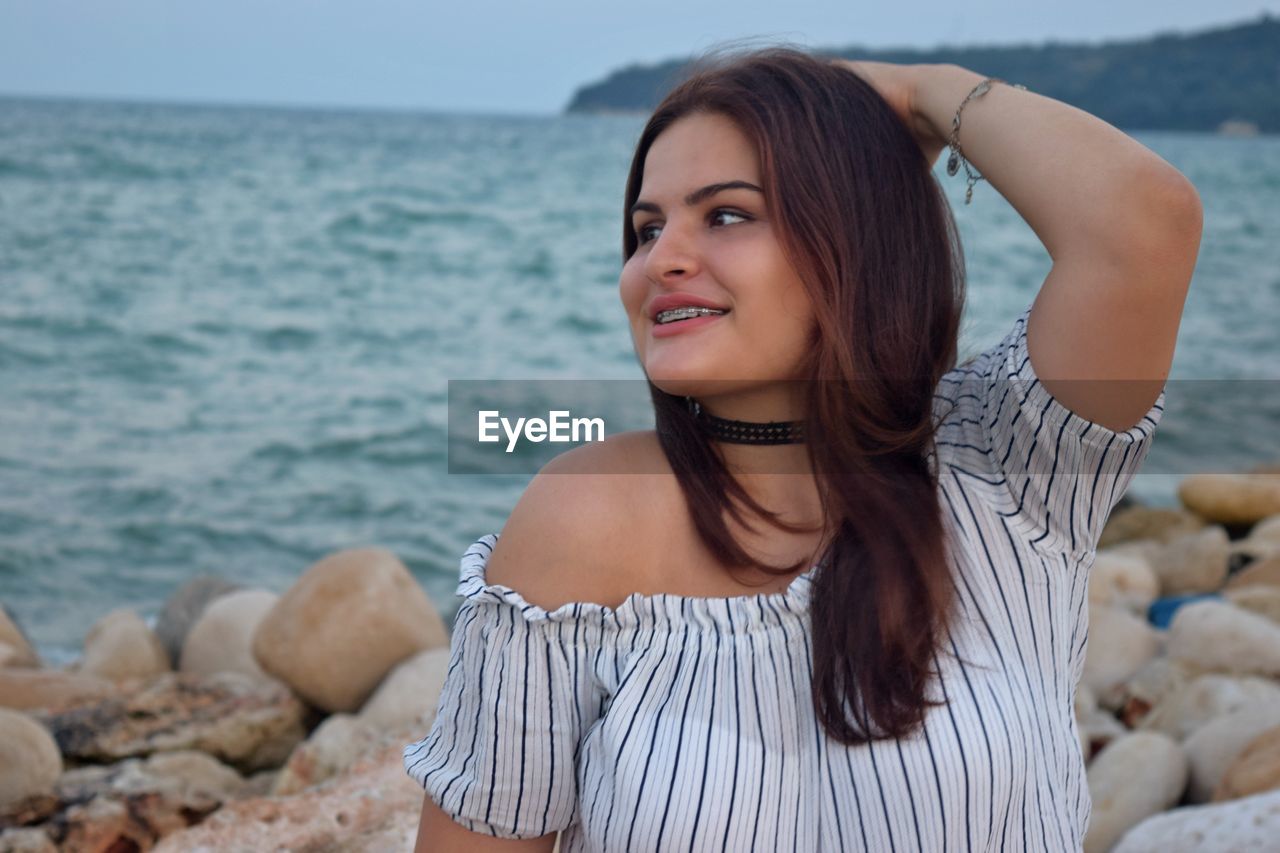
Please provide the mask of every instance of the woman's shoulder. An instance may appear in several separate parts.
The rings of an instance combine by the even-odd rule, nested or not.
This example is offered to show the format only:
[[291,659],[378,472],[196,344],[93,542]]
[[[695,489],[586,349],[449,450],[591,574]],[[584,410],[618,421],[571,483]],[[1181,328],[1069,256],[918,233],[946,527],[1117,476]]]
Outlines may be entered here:
[[653,431],[636,431],[614,435],[602,442],[585,444],[557,456],[533,477],[508,518],[486,564],[486,581],[515,589],[526,601],[550,611],[568,602],[586,601],[615,607],[636,589],[638,578],[648,564],[644,544],[669,504],[671,488],[678,490]]
[[[616,434],[598,442],[588,442],[558,455],[544,466],[538,474],[588,474],[629,476],[649,474],[672,474],[671,470],[654,430],[636,430]],[[625,486],[629,481],[619,480],[614,485]]]

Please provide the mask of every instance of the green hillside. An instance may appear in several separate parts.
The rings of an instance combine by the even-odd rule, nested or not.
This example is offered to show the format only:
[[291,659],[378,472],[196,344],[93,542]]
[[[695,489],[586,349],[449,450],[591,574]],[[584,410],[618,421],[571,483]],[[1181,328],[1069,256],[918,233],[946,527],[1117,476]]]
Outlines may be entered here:
[[[1160,33],[1148,38],[1094,44],[1049,42],[1041,45],[989,45],[918,50],[850,47],[814,50],[824,55],[902,63],[954,63],[984,74],[1022,83],[1032,90],[1079,107],[1121,128],[1202,131],[1280,133],[1280,19],[1265,13],[1255,21],[1188,33]],[[565,111],[574,113],[650,111],[681,75],[688,57],[653,65],[631,65],[611,73],[606,79],[579,88]]]

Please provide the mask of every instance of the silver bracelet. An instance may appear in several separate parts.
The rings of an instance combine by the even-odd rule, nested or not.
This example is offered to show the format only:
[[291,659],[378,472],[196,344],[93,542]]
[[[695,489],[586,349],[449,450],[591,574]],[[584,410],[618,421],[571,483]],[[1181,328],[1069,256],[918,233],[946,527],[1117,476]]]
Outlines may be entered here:
[[980,82],[965,98],[959,106],[953,119],[951,132],[948,144],[951,150],[946,169],[948,176],[954,176],[957,172],[960,164],[963,163],[968,180],[965,198],[966,206],[970,203],[974,186],[978,180],[985,180],[981,175],[972,169],[959,146],[958,137],[961,120],[961,111],[969,101],[986,93],[993,83],[1004,83],[1018,89],[1026,90],[1026,86],[1019,84],[1011,84],[1000,78],[989,77]]

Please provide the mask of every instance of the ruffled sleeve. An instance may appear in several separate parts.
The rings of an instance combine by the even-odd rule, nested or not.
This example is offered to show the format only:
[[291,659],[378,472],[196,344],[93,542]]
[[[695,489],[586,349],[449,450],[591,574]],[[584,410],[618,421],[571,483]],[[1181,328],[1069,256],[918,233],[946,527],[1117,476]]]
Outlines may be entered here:
[[525,601],[513,589],[484,583],[484,564],[498,537],[489,534],[472,545],[462,560],[458,595],[463,598],[452,632],[449,665],[433,724],[427,736],[403,749],[404,767],[441,809],[471,831],[503,838],[534,838],[569,827],[577,810],[577,754],[583,735],[599,714],[600,694],[573,604],[549,613]]
[[1012,328],[999,343],[944,376],[934,402],[941,400],[946,410],[937,434],[939,456],[964,469],[968,482],[985,478],[999,515],[1007,518],[1032,546],[1044,552],[1079,554],[1095,548],[1107,517],[1138,472],[1149,451],[1165,405],[1165,388],[1135,426],[1121,433],[1077,415],[1050,394],[1033,371],[1027,344],[1027,325],[1032,305],[1028,305],[1017,317]]

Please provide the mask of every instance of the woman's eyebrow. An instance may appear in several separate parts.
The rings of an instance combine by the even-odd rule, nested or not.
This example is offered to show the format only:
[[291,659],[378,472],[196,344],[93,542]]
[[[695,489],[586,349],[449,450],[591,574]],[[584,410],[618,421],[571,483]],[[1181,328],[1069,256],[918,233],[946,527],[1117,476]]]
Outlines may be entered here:
[[[738,180],[733,180],[707,185],[688,194],[684,200],[685,206],[692,206],[717,193],[733,189],[746,189],[755,191],[763,194],[763,190],[759,187],[746,181]],[[655,213],[661,213],[661,208],[655,204],[641,200],[634,203],[630,210],[629,215],[644,211]]]

